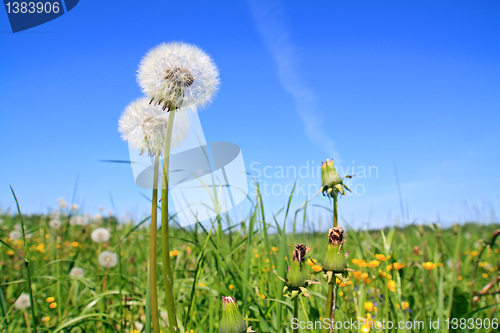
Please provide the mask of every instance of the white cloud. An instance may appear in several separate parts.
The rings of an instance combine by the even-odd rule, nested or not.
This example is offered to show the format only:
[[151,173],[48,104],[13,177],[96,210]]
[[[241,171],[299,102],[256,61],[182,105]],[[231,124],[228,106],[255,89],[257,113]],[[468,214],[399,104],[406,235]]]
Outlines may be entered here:
[[251,11],[258,30],[266,46],[277,64],[278,75],[281,83],[287,92],[294,98],[296,105],[296,109],[304,126],[307,137],[315,144],[323,148],[323,150],[336,160],[337,165],[340,163],[340,158],[335,146],[334,142],[325,131],[322,126],[324,122],[321,112],[318,106],[318,97],[314,90],[301,78],[297,69],[300,65],[300,60],[297,55],[297,48],[293,41],[283,15],[283,8],[280,2],[261,0],[249,0]]

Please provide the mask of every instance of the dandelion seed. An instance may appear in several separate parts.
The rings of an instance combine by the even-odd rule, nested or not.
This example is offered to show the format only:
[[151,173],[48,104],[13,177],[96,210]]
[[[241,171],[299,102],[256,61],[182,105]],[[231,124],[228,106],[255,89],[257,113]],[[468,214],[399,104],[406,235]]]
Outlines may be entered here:
[[18,298],[14,304],[14,307],[19,310],[23,310],[26,309],[31,306],[30,297],[28,294],[24,293],[22,293]]
[[14,230],[9,233],[9,239],[13,240],[14,241],[19,240],[21,237],[21,233],[19,231],[15,230]]
[[78,210],[79,206],[76,204],[72,204],[70,207],[71,210],[74,211]]
[[104,251],[99,254],[98,259],[99,264],[103,267],[107,268],[111,268],[116,266],[118,262],[118,257],[116,253],[109,251]]
[[62,210],[63,209],[67,207],[67,203],[66,202],[63,198],[59,198],[58,201],[59,206]]
[[84,270],[81,268],[77,267],[73,267],[70,271],[69,274],[70,277],[84,277]]
[[107,229],[103,228],[98,228],[94,230],[93,230],[91,234],[91,239],[96,243],[100,243],[107,242],[110,238],[110,233]]
[[81,216],[72,216],[69,221],[69,224],[75,226],[80,226],[85,225],[85,219]]
[[[119,130],[122,135],[122,139],[127,140],[133,148],[139,149],[142,154],[147,151],[150,156],[162,155],[165,145],[168,120],[168,115],[158,106],[149,104],[149,98],[139,98],[126,107],[125,111],[119,121]],[[172,134],[171,147],[179,146],[187,136],[190,124],[187,112],[178,112],[175,119]]]
[[49,226],[54,229],[59,229],[62,225],[61,221],[57,218],[56,218],[49,220]]
[[219,82],[219,76],[218,71],[211,58],[200,49],[195,46],[184,43],[173,42],[168,44],[163,43],[148,52],[141,62],[138,71],[137,79],[145,94],[151,97],[151,101],[165,109],[170,109],[191,105],[196,107],[205,105],[211,100],[218,88]]

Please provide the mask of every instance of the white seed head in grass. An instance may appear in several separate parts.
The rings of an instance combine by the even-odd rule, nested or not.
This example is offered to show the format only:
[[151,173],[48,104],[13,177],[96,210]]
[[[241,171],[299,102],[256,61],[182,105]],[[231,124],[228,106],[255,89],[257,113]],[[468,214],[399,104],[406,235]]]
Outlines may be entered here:
[[110,233],[107,229],[103,228],[98,228],[94,230],[93,230],[91,234],[91,239],[96,243],[100,243],[107,242],[110,238]]
[[84,270],[82,268],[78,267],[73,267],[70,271],[69,276],[72,277],[84,277]]
[[15,302],[14,305],[15,308],[19,310],[23,310],[29,308],[31,304],[29,295],[25,293],[22,293]]
[[49,226],[54,229],[59,229],[62,225],[61,221],[58,218],[54,218],[49,221]]
[[116,266],[118,262],[118,257],[116,253],[109,251],[104,251],[99,254],[98,259],[99,265],[106,268],[111,268]]
[[137,79],[144,93],[149,96],[152,103],[162,106],[163,110],[189,106],[200,107],[211,101],[219,86],[219,73],[211,58],[197,47],[186,43],[173,42],[171,43],[162,43],[148,52],[141,62],[138,70]]
[[70,219],[69,224],[74,226],[77,225],[81,225],[79,226],[85,225],[85,220],[83,216],[72,216]]
[[[122,138],[130,143],[133,148],[139,149],[142,155],[146,150],[150,156],[162,155],[165,145],[166,136],[168,121],[168,114],[162,110],[160,106],[156,105],[150,104],[148,98],[140,98],[127,106],[119,121],[119,130],[122,134]],[[186,137],[188,133],[190,124],[188,115],[184,112],[179,112],[174,119],[174,124],[172,132],[171,147],[179,146]]]
[[18,230],[14,230],[9,233],[9,239],[14,240],[12,241],[19,240],[21,238],[21,234]]

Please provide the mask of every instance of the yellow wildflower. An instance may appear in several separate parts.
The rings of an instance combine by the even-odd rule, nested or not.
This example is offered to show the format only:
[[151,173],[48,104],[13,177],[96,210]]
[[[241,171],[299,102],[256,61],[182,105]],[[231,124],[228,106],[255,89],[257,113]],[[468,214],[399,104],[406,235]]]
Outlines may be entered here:
[[424,264],[423,262],[423,267],[427,270],[431,270],[435,268],[436,266],[437,265],[431,262],[425,262]]
[[315,265],[310,268],[315,272],[319,272],[322,271],[322,267],[319,265]]
[[387,260],[390,259],[391,256],[389,254],[386,258],[386,256],[382,254],[376,254],[375,256],[377,259],[378,260],[382,262]]
[[397,291],[396,290],[396,282],[394,280],[390,280],[388,283],[388,289],[393,292]]

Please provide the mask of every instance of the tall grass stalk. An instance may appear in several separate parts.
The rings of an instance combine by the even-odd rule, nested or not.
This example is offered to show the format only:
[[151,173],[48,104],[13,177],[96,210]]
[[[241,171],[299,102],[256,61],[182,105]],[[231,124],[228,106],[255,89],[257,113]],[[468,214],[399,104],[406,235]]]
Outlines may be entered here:
[[25,227],[17,198],[13,189],[11,185],[10,187],[11,191],[14,197],[19,216],[21,221],[22,231],[22,235],[25,251],[25,257],[23,257],[26,266],[27,272],[28,287],[29,291],[31,307],[31,312],[33,320],[33,328],[35,333],[37,333],[36,320],[35,302],[34,301],[32,283],[31,275],[30,258],[29,246],[26,240]]
[[168,195],[168,182],[170,150],[171,140],[175,114],[176,110],[173,107],[169,112],[165,145],[164,154],[162,186],[161,220],[162,257],[164,285],[165,291],[167,315],[168,315],[169,331],[177,331],[177,323],[173,290],[173,279],[171,270],[170,257],[169,232],[168,204],[169,200]]

